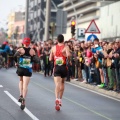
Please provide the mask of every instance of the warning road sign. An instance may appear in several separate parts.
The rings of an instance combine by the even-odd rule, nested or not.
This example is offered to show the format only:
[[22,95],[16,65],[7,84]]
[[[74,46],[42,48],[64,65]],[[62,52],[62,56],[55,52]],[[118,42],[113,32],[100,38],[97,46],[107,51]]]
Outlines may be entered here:
[[94,20],[92,20],[89,26],[86,30],[85,33],[95,33],[98,34],[96,33],[100,34],[100,31]]

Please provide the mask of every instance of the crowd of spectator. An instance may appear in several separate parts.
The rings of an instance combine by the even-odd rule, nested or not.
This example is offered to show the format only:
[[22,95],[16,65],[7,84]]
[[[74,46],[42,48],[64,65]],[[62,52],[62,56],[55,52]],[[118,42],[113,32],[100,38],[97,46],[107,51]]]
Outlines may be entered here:
[[[97,38],[93,41],[95,42],[89,41],[88,42],[82,41],[65,41],[65,45],[69,46],[71,54],[71,57],[69,62],[67,62],[68,74],[66,80],[66,81],[75,80],[79,81],[82,83],[84,83],[99,86],[97,87],[103,88],[107,90],[113,90],[117,92],[120,92],[120,39],[118,38],[112,42],[102,41],[101,41]],[[49,59],[50,51],[52,47],[53,46],[57,44],[57,40],[53,42],[52,40],[47,40],[49,41],[39,42],[31,42],[30,47],[34,49],[36,53],[37,56],[39,57],[40,61],[36,63],[33,63],[33,72],[43,72],[45,77],[48,76],[52,76],[53,74],[53,70],[54,66],[53,62],[50,62]],[[10,49],[12,50],[11,57],[9,57],[9,64],[10,66],[14,66],[12,57],[14,53],[17,49],[17,47],[12,47],[14,46],[10,45]]]
[[[71,54],[71,57],[70,62],[67,62],[68,74],[66,81],[75,80],[85,83],[93,85],[97,85],[98,87],[103,88],[107,90],[113,90],[119,92],[120,92],[120,46],[120,39],[116,39],[115,41],[111,42],[103,41],[99,41],[99,39],[95,39],[94,42],[89,41],[87,42],[81,41],[83,42],[77,41],[65,41],[65,45],[69,46]],[[34,63],[33,65],[33,69],[35,72],[38,71],[43,71],[45,77],[48,76],[52,76],[54,66],[53,62],[51,62],[49,61],[49,57],[50,51],[52,46],[57,44],[57,41],[53,42],[52,40],[49,40],[42,43],[40,42],[36,43],[32,42],[31,45],[31,47],[35,49],[36,53],[40,59],[40,63]]]
[[83,82],[84,83],[88,83],[93,85],[97,85],[98,87],[103,88],[107,90],[113,90],[119,92],[120,90],[120,39],[116,39],[114,42],[100,41],[98,40],[100,39],[95,39],[94,42],[89,41],[87,42],[73,42],[75,43],[69,42],[64,43],[69,46],[72,54],[71,58],[71,62],[68,65],[68,69],[69,71],[67,79],[69,82],[70,78],[75,78],[75,79]]
[[14,58],[13,57],[17,49],[17,47],[12,45],[13,44],[9,44],[8,41],[7,41],[3,42],[3,43],[0,47],[0,68],[3,67],[7,68],[15,66],[14,65]]

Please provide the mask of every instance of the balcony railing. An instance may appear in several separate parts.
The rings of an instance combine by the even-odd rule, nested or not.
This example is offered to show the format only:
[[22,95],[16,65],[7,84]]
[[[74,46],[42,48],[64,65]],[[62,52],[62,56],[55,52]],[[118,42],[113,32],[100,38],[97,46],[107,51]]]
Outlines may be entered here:
[[67,18],[70,18],[76,15],[83,14],[85,14],[93,11],[98,10],[101,8],[99,7],[93,7],[95,6],[91,7],[87,9],[80,11],[80,10],[76,12],[73,13],[73,12],[70,14],[68,14]]

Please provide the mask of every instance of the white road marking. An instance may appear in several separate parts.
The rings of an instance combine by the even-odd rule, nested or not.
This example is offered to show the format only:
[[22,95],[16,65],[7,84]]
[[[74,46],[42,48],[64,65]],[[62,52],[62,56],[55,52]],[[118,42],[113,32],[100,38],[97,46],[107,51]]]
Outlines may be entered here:
[[0,87],[3,87],[1,84]]
[[[24,112],[30,116],[33,120],[40,120],[35,116],[26,108],[25,107]],[[14,98],[8,91],[4,91],[16,104],[20,106],[21,104],[17,101],[18,100]]]
[[68,83],[67,81],[67,84],[69,84],[82,89],[92,92],[105,97],[109,98],[113,100],[115,100],[119,102],[120,102],[120,100],[113,97],[111,97],[107,95],[100,93],[96,91],[91,90],[87,88],[81,87],[83,86],[76,85],[72,83]]

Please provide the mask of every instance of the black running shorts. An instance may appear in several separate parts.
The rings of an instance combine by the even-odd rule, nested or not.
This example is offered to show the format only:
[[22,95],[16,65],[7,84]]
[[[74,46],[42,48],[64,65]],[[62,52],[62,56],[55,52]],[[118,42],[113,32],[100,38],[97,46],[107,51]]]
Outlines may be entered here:
[[19,76],[24,76],[31,77],[32,76],[32,72],[29,72],[29,70],[25,68],[19,67],[18,67],[16,72],[18,75]]
[[67,69],[66,65],[62,65],[60,66],[56,65],[54,69],[54,77],[58,77],[58,76],[62,78],[68,77],[67,76]]

